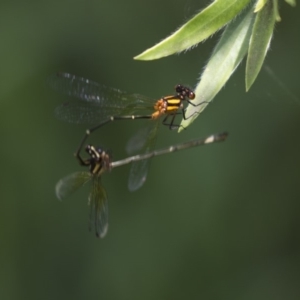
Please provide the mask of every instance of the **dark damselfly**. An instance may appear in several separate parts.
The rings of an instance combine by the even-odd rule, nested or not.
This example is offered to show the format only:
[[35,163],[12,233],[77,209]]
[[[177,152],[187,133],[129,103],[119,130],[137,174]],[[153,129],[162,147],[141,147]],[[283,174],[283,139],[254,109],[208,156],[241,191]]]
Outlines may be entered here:
[[88,203],[90,207],[90,221],[89,229],[95,228],[96,236],[102,238],[106,235],[108,228],[108,213],[107,194],[101,182],[101,176],[105,171],[109,171],[117,167],[131,163],[146,160],[153,157],[178,151],[198,146],[224,141],[228,135],[227,133],[220,133],[200,139],[193,140],[166,148],[138,155],[128,157],[118,161],[112,162],[109,153],[100,148],[96,148],[91,145],[86,146],[86,151],[89,157],[85,159],[79,155],[80,163],[84,166],[89,167],[89,172],[85,171],[77,172],[71,174],[65,177],[58,182],[55,189],[57,197],[61,200],[69,196],[86,183],[91,181],[91,188],[88,199]]

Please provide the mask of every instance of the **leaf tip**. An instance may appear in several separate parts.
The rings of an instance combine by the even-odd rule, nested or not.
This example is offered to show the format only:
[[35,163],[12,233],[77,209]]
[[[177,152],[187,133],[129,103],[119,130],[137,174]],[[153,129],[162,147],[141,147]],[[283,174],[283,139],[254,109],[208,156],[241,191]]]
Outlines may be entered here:
[[296,0],[286,0],[284,1],[293,7],[297,6],[296,5]]
[[132,58],[135,60],[146,60],[142,57],[145,55],[143,55],[145,52],[142,53],[137,55]]
[[161,58],[163,56],[160,56],[155,53],[154,54],[151,47],[150,49],[148,49],[141,53],[136,56],[133,57],[134,60],[142,60],[146,61],[149,60],[153,60]]
[[259,0],[256,5],[254,11],[254,13],[256,13],[260,11],[265,5],[267,1],[265,0]]
[[250,78],[246,78],[245,86],[246,90],[246,92],[248,92],[253,84],[255,80],[255,79],[250,80]]

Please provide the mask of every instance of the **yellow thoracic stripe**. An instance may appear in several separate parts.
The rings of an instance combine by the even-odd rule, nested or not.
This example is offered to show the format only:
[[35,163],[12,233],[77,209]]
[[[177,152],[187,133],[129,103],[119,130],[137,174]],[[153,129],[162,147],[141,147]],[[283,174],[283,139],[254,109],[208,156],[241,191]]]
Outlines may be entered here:
[[167,100],[167,104],[169,105],[176,106],[174,105],[180,106],[180,105],[182,101],[181,99],[169,99],[171,100]]

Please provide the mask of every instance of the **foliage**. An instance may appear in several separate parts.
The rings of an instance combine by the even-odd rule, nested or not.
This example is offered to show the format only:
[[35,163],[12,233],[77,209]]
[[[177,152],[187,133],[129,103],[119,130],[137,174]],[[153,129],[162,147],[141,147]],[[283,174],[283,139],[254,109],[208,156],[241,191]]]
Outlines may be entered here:
[[[275,22],[280,20],[278,9],[278,0],[260,0],[256,1],[248,0],[216,0],[206,8],[199,13],[164,40],[135,57],[135,59],[142,60],[151,60],[160,58],[189,49],[201,42],[224,27],[221,39],[216,46],[201,76],[201,79],[195,89],[196,97],[193,103],[198,106],[189,105],[187,109],[187,115],[191,117],[182,121],[181,126],[186,127],[193,122],[226,83],[246,54],[247,56],[245,77],[246,91],[248,91],[255,81],[260,71],[267,53],[274,30]],[[284,0],[291,5],[295,7],[295,0]]]

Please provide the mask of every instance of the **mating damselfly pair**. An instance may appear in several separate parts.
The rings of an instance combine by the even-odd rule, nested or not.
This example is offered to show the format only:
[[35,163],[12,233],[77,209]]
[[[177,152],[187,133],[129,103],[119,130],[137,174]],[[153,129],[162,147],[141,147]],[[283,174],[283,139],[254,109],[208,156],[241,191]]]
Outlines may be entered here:
[[[192,116],[185,116],[185,109],[182,103],[187,102],[195,106],[201,105],[202,103],[195,105],[192,101],[195,97],[194,91],[182,85],[176,85],[174,95],[163,97],[156,101],[138,94],[131,94],[99,84],[89,80],[66,73],[59,73],[49,78],[48,82],[54,89],[76,98],[66,102],[56,108],[55,113],[58,118],[68,122],[77,123],[91,123],[95,126],[87,130],[79,145],[75,155],[81,165],[89,167],[89,172],[76,172],[60,180],[56,186],[56,194],[59,199],[67,197],[87,182],[91,180],[92,186],[89,196],[90,214],[90,229],[94,223],[96,235],[104,238],[108,227],[108,214],[106,193],[101,183],[101,177],[102,173],[111,169],[125,164],[132,163],[128,184],[130,191],[138,189],[145,182],[150,158],[160,155],[197,146],[203,145],[226,140],[227,133],[216,134],[203,139],[198,139],[159,150],[154,151],[159,121],[159,117],[164,116],[162,123],[172,129],[176,129],[180,127],[175,122],[175,118],[180,113],[185,120]],[[109,153],[100,148],[89,145],[85,147],[89,157],[85,160],[80,153],[86,140],[91,133],[108,123],[117,120],[130,120],[144,119],[151,119],[150,124],[138,132],[129,142],[127,146],[128,152],[137,151],[143,154],[131,156],[122,160],[113,162]]]

